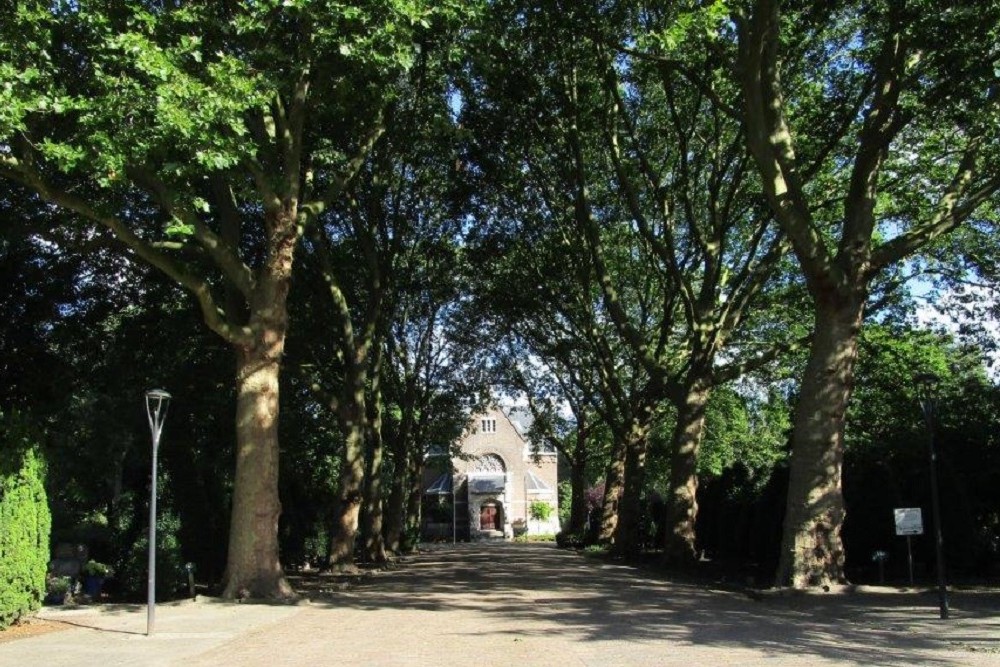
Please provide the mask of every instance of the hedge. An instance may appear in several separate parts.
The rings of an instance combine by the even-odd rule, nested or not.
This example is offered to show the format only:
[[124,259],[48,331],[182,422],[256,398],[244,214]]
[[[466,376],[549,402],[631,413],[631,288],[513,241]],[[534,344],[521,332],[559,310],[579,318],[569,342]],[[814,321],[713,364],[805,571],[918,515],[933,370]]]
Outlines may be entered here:
[[23,419],[15,415],[6,415],[0,410],[0,630],[38,609],[45,594],[51,517],[44,488],[44,463],[36,443]]

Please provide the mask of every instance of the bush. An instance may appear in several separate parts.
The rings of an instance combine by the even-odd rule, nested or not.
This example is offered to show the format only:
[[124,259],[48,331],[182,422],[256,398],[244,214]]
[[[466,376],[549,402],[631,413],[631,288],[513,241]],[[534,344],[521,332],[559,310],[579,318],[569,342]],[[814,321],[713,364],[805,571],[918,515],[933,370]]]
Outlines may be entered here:
[[568,526],[571,517],[572,503],[572,486],[569,480],[564,480],[558,483],[557,489],[559,522],[560,526]]
[[529,516],[534,520],[543,522],[548,521],[555,509],[547,501],[532,501],[529,506]]
[[72,581],[70,577],[66,576],[60,576],[56,577],[51,577],[47,579],[46,586],[47,593],[44,601],[48,604],[63,604],[72,596]]
[[9,416],[0,412],[0,629],[5,628],[25,615],[38,609],[46,592],[46,574],[49,557],[49,544],[51,517],[44,488],[44,464],[30,431],[23,421],[15,415]]
[[556,536],[552,534],[523,534],[513,538],[513,541],[519,543],[538,543],[553,542],[556,540]]
[[569,548],[578,549],[585,546],[585,535],[581,532],[571,532],[563,531],[556,534],[555,541],[560,548]]
[[89,560],[84,565],[81,571],[83,575],[94,577],[105,578],[111,575],[111,568],[106,564],[93,560]]
[[[156,553],[156,596],[158,600],[167,600],[176,597],[177,592],[186,586],[186,571],[178,536],[180,529],[180,521],[176,514],[164,507],[157,518]],[[148,583],[148,531],[142,531],[134,539],[115,569],[116,577],[121,589],[121,594],[128,599],[145,599]]]

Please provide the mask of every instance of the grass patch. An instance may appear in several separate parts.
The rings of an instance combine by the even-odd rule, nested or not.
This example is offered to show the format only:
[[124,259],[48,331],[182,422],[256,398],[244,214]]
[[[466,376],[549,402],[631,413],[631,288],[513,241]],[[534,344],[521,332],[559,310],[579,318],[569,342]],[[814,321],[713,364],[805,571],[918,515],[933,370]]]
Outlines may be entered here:
[[513,538],[513,542],[522,543],[555,542],[556,538],[555,534],[525,534]]

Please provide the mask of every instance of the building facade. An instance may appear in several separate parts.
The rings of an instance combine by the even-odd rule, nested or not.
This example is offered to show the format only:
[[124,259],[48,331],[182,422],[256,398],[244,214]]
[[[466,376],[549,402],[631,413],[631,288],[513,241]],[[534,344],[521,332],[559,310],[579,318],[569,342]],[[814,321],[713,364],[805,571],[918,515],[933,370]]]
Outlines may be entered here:
[[[559,531],[558,506],[558,456],[554,449],[543,447],[533,448],[527,437],[531,422],[527,409],[508,409],[493,408],[475,416],[462,439],[450,452],[432,452],[425,467],[425,490],[424,536],[430,538],[476,539],[509,538],[517,534],[553,534]],[[453,522],[448,522],[447,512],[440,508],[451,509]]]

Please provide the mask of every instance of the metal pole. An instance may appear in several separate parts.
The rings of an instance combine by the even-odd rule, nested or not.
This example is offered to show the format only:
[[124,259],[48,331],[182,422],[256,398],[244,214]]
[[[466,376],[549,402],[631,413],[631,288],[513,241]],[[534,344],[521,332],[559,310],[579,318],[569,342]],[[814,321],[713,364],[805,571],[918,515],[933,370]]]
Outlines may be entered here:
[[152,436],[153,443],[152,448],[151,492],[149,525],[147,607],[147,636],[151,636],[154,632],[155,616],[155,578],[156,556],[156,519],[157,513],[156,509],[157,493],[157,458],[159,442],[159,431],[154,428]]
[[945,578],[945,568],[943,552],[943,538],[941,526],[941,518],[939,492],[936,468],[935,429],[933,410],[931,411],[929,421],[929,446],[931,481],[932,502],[934,519],[936,562],[940,619],[949,619],[949,608]]
[[912,539],[910,535],[906,536],[907,543],[908,561],[909,579],[909,583],[911,587],[914,585],[914,571],[913,566],[912,543]]
[[147,623],[146,636],[152,636],[155,626],[155,590],[156,544],[157,490],[157,474],[158,452],[159,443],[171,396],[165,390],[155,389],[146,392],[146,407],[152,438],[151,488],[148,545]]

